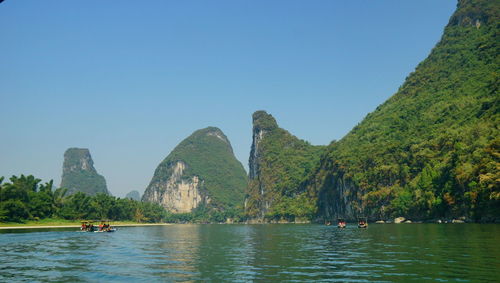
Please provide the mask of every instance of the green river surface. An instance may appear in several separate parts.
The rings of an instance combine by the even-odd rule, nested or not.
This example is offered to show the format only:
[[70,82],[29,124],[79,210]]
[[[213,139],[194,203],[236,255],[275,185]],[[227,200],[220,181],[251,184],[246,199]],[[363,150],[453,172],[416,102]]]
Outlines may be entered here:
[[92,233],[76,232],[75,228],[19,230],[0,230],[0,282],[24,281],[89,282],[163,282],[180,281],[245,282],[249,281],[270,282],[280,281],[297,282],[500,282],[500,224],[372,224],[366,229],[359,229],[353,225],[341,230],[336,227],[311,224],[274,224],[254,225],[180,224],[178,225],[120,228],[114,233]]

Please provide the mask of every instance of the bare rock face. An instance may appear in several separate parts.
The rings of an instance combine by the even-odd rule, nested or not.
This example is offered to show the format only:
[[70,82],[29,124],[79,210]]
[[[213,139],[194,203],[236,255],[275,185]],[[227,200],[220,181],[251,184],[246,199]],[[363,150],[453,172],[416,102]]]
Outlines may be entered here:
[[169,166],[169,170],[171,173],[166,182],[157,181],[151,183],[142,199],[151,202],[158,203],[170,211],[176,213],[186,213],[190,212],[195,208],[199,206],[201,202],[209,203],[211,199],[207,196],[203,196],[200,189],[203,183],[196,175],[188,178],[183,178],[183,174],[186,168],[186,164],[182,161],[177,161]]
[[327,175],[325,182],[332,186],[333,189],[326,191],[319,191],[319,198],[318,202],[319,208],[324,214],[324,219],[332,219],[343,218],[354,221],[360,215],[359,210],[360,205],[358,200],[349,193],[357,190],[356,186],[351,181],[341,177],[335,178]]
[[394,223],[399,224],[405,222],[406,219],[403,217],[398,217],[394,219]]
[[160,204],[169,211],[175,213],[188,213],[198,208],[221,211],[241,205],[244,198],[244,190],[247,184],[246,172],[241,164],[234,156],[230,142],[223,132],[215,127],[209,127],[195,132],[180,143],[158,166],[151,181],[141,200]]
[[67,188],[69,194],[75,193],[79,191],[92,195],[99,193],[111,194],[107,189],[106,182],[103,176],[99,175],[94,167],[92,158],[88,149],[84,148],[69,148],[64,155],[63,172],[61,184],[61,187]]

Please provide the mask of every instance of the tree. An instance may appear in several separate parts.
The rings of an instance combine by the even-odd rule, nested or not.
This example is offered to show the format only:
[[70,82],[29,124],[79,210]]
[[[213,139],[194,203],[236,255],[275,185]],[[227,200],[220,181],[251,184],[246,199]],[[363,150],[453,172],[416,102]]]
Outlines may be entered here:
[[0,221],[16,222],[20,222],[28,218],[29,214],[28,210],[22,201],[15,199],[10,199],[0,203]]

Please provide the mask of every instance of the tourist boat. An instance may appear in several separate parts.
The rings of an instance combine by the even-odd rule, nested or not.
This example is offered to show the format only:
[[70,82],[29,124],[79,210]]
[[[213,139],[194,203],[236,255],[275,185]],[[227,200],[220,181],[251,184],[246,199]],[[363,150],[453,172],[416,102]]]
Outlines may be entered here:
[[367,218],[365,217],[358,217],[358,228],[367,228],[368,226]]
[[344,228],[346,227],[346,223],[344,219],[340,218],[338,218],[338,228]]
[[96,228],[93,224],[93,221],[86,220],[82,220],[84,221],[81,221],[81,225],[80,230],[82,232],[93,232],[97,230],[97,226]]
[[101,220],[97,231],[93,231],[96,232],[115,232],[116,230],[116,228],[110,226],[110,221],[108,220]]
[[99,222],[101,223],[97,226],[94,225],[94,221],[90,220],[85,220],[81,222],[80,232],[115,232],[116,228],[110,226],[110,222],[107,220],[103,220]]

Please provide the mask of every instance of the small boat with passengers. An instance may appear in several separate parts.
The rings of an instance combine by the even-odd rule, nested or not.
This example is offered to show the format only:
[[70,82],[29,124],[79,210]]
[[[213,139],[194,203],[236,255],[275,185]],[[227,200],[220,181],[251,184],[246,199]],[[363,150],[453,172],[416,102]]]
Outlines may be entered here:
[[365,217],[358,217],[358,228],[367,228],[368,226],[367,218]]
[[99,225],[98,226],[94,225],[94,221],[88,220],[81,221],[81,223],[80,232],[115,232],[117,228],[112,227],[109,220],[101,220]]
[[346,221],[344,219],[340,218],[338,218],[338,223],[337,227],[340,228],[346,228]]

